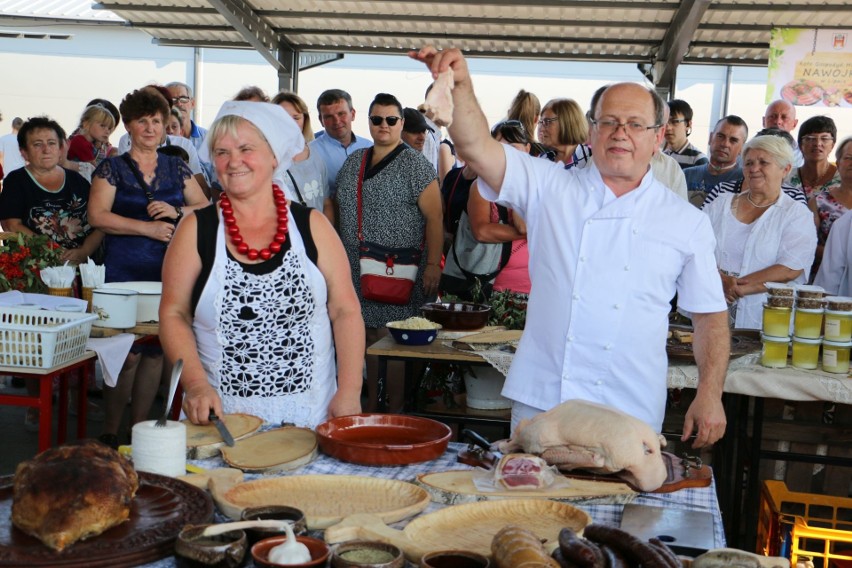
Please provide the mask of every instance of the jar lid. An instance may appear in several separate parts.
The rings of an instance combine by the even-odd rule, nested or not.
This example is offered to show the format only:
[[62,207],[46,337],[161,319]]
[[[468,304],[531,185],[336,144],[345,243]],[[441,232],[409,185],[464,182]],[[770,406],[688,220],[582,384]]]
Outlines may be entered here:
[[767,303],[765,303],[764,305],[763,303],[763,308],[769,310],[785,311],[789,311],[792,310],[792,307],[786,307],[772,306]]
[[797,336],[793,336],[793,342],[808,344],[817,344],[817,345],[822,343],[822,338],[813,339],[809,338],[802,338]]
[[852,341],[841,342],[837,341],[824,340],[823,345],[834,347],[843,347],[845,348],[852,347]]
[[789,344],[790,340],[790,337],[784,337],[772,336],[764,334],[761,334],[761,338],[763,341],[779,343],[784,343]]

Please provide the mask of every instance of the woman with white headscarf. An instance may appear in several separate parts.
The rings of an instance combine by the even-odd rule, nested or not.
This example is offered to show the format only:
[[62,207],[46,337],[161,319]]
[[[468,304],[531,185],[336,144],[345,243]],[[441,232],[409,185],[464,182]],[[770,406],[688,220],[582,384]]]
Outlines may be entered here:
[[257,415],[274,424],[285,422],[311,428],[331,417],[359,413],[365,343],[363,322],[344,250],[337,234],[322,213],[289,201],[273,180],[303,148],[303,137],[296,124],[280,106],[266,103],[226,101],[208,133],[205,145],[224,191],[219,203],[187,217],[175,233],[163,267],[163,294],[160,310],[160,337],[169,360],[183,359],[184,412],[194,424],[207,424],[209,415],[240,412]]

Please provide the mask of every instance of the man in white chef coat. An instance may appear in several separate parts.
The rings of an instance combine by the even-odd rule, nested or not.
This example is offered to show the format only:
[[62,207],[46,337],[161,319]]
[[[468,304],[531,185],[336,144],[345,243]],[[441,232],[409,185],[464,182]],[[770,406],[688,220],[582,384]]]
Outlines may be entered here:
[[685,417],[683,440],[696,433],[694,448],[711,444],[723,436],[726,422],[721,400],[730,347],[726,305],[714,257],[715,241],[708,218],[655,180],[648,167],[663,138],[664,101],[639,84],[621,83],[606,89],[593,113],[591,141],[594,165],[584,169],[564,169],[507,148],[490,137],[486,119],[476,100],[466,62],[459,50],[438,51],[428,46],[410,55],[428,64],[434,76],[451,67],[455,73],[453,121],[449,131],[460,154],[479,175],[482,196],[518,211],[527,222],[532,286],[525,330],[502,394],[513,400],[512,425],[569,399],[584,399],[614,407],[645,421],[660,432],[665,410],[667,363],[665,348],[671,299],[677,291],[680,306],[693,313],[695,358],[699,369],[699,386]]

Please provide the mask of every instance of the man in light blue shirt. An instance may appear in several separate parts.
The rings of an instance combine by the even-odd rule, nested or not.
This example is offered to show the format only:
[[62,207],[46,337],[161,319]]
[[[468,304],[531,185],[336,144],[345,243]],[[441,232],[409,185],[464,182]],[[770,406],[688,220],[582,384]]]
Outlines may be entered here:
[[324,127],[325,134],[310,142],[311,151],[316,151],[322,158],[326,165],[331,198],[336,194],[336,179],[339,171],[347,157],[358,149],[371,147],[373,144],[371,140],[355,135],[352,131],[352,125],[356,112],[352,106],[351,96],[345,91],[337,89],[331,89],[323,92],[318,99],[317,106],[319,117]]

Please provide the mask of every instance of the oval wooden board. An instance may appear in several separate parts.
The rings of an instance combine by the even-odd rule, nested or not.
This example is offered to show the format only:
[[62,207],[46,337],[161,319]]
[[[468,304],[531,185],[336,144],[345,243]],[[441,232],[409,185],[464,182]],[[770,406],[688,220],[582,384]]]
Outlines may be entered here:
[[[220,434],[213,424],[203,425],[196,425],[186,420],[181,421],[186,425],[187,449],[187,459],[206,459],[217,455],[224,443]],[[256,416],[244,414],[227,414],[221,419],[235,440],[240,440],[257,432],[263,424],[263,420]]]
[[429,505],[430,497],[424,489],[413,484],[396,480],[344,475],[303,475],[261,479],[230,485],[227,480],[210,479],[210,487],[213,497],[223,514],[234,520],[239,520],[243,508],[266,505],[285,505],[298,508],[305,513],[308,529],[324,529],[339,522],[345,517],[358,513],[370,513],[382,522],[393,523],[417,514]]
[[294,469],[311,462],[317,456],[318,450],[317,435],[310,429],[294,427],[283,427],[256,434],[240,440],[234,447],[222,446],[220,450],[224,461],[232,467],[251,473],[282,471]]
[[524,498],[546,499],[576,503],[599,504],[625,504],[631,502],[638,494],[624,483],[571,479],[567,480],[569,486],[552,489],[528,490],[507,490],[491,492],[484,492],[477,489],[474,483],[474,476],[489,473],[475,470],[452,470],[448,471],[421,474],[417,475],[417,483],[430,494],[434,502],[449,505],[489,500]]
[[579,534],[591,521],[591,517],[584,511],[566,503],[537,499],[506,499],[465,504],[449,507],[415,518],[401,531],[390,528],[374,515],[365,514],[353,515],[325,531],[324,539],[330,544],[362,538],[375,539],[392,544],[402,549],[409,560],[417,563],[423,554],[434,551],[456,549],[476,552],[487,556],[491,556],[491,543],[495,534],[506,525],[513,524],[525,527],[544,540],[544,546],[550,553],[558,544],[558,534],[562,528],[569,527]]

